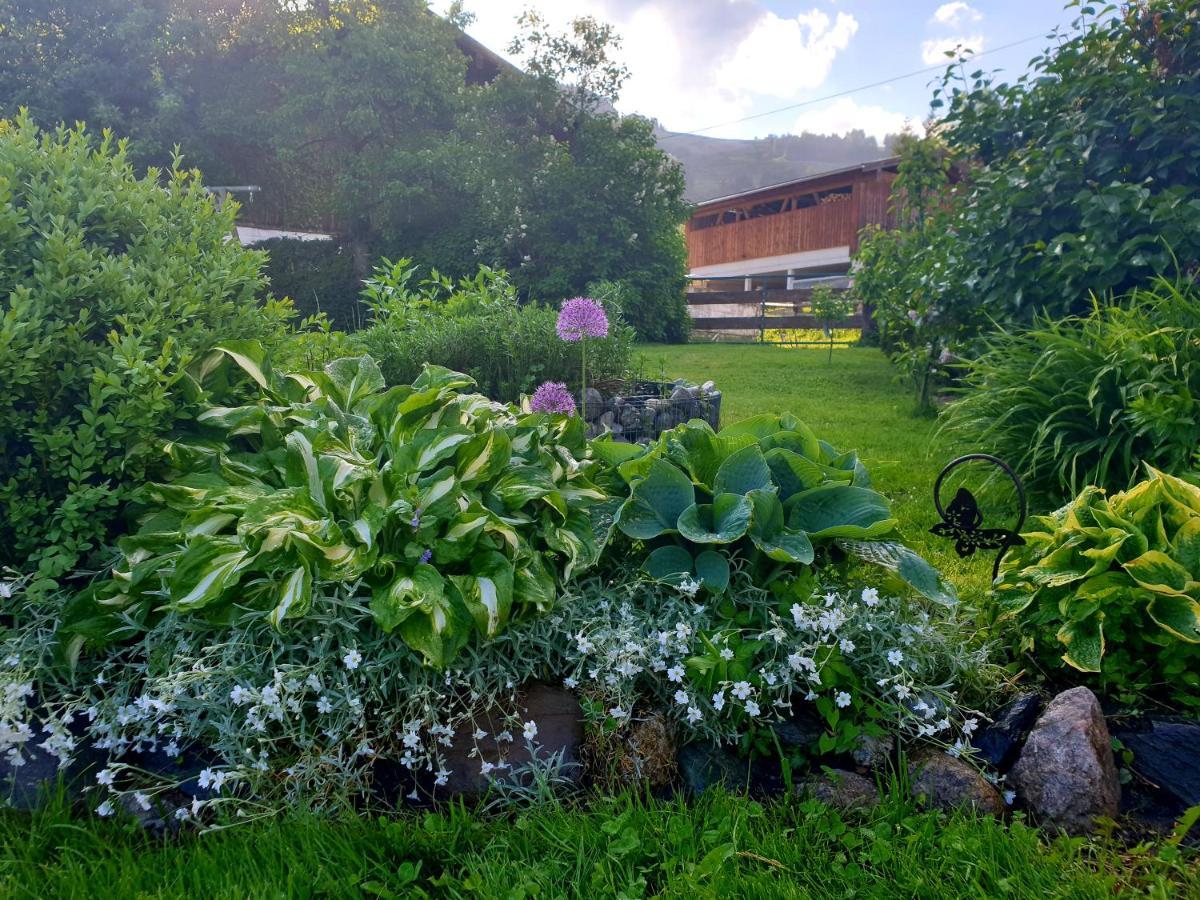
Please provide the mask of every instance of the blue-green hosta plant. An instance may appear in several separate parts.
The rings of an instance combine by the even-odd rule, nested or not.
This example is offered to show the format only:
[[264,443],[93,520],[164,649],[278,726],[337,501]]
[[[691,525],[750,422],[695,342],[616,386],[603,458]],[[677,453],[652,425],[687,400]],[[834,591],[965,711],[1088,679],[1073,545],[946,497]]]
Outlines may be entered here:
[[588,510],[606,497],[592,482],[580,419],[523,414],[468,390],[474,385],[468,377],[430,365],[412,385],[387,388],[371,357],[340,359],[318,372],[277,376],[254,345],[226,344],[202,362],[194,373],[199,384],[219,383],[238,368],[258,384],[258,400],[236,407],[212,406],[199,416],[202,434],[167,445],[177,476],[140,492],[146,512],[138,532],[123,540],[113,579],[75,601],[66,621],[76,652],[87,639],[101,642],[135,634],[163,611],[190,614],[218,624],[255,609],[280,628],[309,613],[314,597],[336,585],[355,585],[368,594],[375,621],[383,630],[396,633],[431,664],[444,666],[476,632],[491,639],[516,615],[550,609],[563,579],[595,562],[600,551]]
[[867,471],[854,452],[839,453],[792,414],[755,416],[716,432],[705,422],[696,419],[665,433],[648,448],[602,440],[592,442],[592,453],[615,470],[611,492],[629,494],[614,516],[617,530],[647,548],[643,567],[656,579],[694,581],[716,595],[727,590],[731,556],[745,558],[760,586],[769,586],[776,578],[801,571],[836,546],[842,552],[887,567],[930,598],[952,601],[952,591],[926,562],[894,540],[897,524],[884,497],[872,488]]
[[997,597],[1002,616],[1017,621],[1022,649],[1033,652],[1044,665],[1060,669],[1066,664],[1124,703],[1146,695],[1200,709],[1200,488],[1147,466],[1149,477],[1128,490],[1108,497],[1100,488],[1088,487],[1074,501],[1051,515],[1035,518],[1022,546],[1008,555],[997,582]]

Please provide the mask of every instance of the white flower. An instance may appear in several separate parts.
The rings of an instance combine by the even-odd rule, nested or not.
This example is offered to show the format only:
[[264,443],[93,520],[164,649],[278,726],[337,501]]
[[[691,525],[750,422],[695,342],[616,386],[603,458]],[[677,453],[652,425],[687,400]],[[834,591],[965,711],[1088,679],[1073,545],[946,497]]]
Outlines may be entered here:
[[495,768],[494,764],[485,760],[481,762],[481,774],[488,777]]
[[745,703],[745,710],[748,715],[752,717],[757,717],[760,713],[760,709],[757,703],[752,700],[747,700]]
[[836,705],[840,708],[844,708],[850,705],[852,700],[851,696],[848,692],[842,691],[836,695],[835,700]]
[[473,734],[473,738],[477,741],[486,738],[488,733],[482,729],[477,729]]
[[576,635],[576,641],[578,652],[585,655],[592,652],[594,649],[594,643],[581,632]]
[[963,723],[962,730],[963,735],[968,737],[974,733],[978,726],[978,718],[967,718]]
[[536,723],[533,721],[524,722],[523,729],[523,735],[527,741],[533,741],[536,737],[538,733],[538,729]]
[[189,816],[189,810],[185,807],[180,807],[175,810],[174,817],[178,820],[182,821],[187,819]]
[[97,774],[96,779],[99,784],[107,786],[113,785],[114,781],[114,773],[108,768],[102,770]]
[[577,687],[578,683],[577,679],[569,676],[563,679],[563,685],[568,689],[573,689]]
[[151,803],[149,798],[145,793],[138,792],[133,795],[133,799],[142,810],[147,811],[151,808]]
[[15,655],[9,655],[5,660],[5,665],[10,668],[15,668],[20,664],[20,660],[19,656]]
[[874,607],[878,605],[879,601],[879,595],[877,589],[873,588],[864,588],[861,594],[861,599],[864,604],[869,607]]
[[352,649],[342,659],[343,663],[347,669],[352,671],[357,669],[363,660],[362,654],[356,649]]
[[669,681],[678,683],[683,681],[684,671],[683,667],[679,665],[675,665],[667,670],[666,674]]
[[735,654],[733,650],[725,646],[720,652],[721,659],[728,661],[734,659]]
[[679,592],[689,598],[694,598],[701,587],[701,583],[694,580],[687,576],[679,583],[678,588]]
[[720,691],[713,694],[712,701],[713,707],[718,711],[722,710],[726,702],[724,692]]
[[687,639],[691,635],[692,631],[691,626],[683,622],[678,622],[675,627],[676,637],[682,641]]
[[111,801],[106,800],[97,807],[96,814],[102,817],[109,817],[116,811]]
[[230,692],[230,699],[236,706],[240,706],[250,701],[251,697],[250,692],[245,689],[240,685],[236,685]]
[[333,710],[333,706],[328,697],[321,695],[318,700],[316,706],[318,713],[323,714],[328,714]]
[[943,718],[937,722],[935,727],[937,731],[944,731],[950,728],[950,723],[948,718]]
[[774,686],[777,681],[777,677],[773,672],[768,672],[763,675],[763,678],[769,686]]
[[905,700],[911,693],[909,686],[902,684],[895,684],[895,691],[900,700]]
[[891,665],[898,666],[903,662],[904,656],[900,650],[895,649],[887,652],[887,660]]
[[689,694],[683,690],[679,690],[675,692],[674,697],[675,702],[680,705],[688,705],[690,702]]
[[847,638],[842,638],[839,643],[840,648],[843,653],[848,655],[854,651],[856,646],[853,641]]
[[700,709],[694,706],[689,706],[687,713],[687,720],[691,723],[699,721],[704,717]]
[[1015,791],[1010,789],[1003,792],[1003,798],[1005,803],[1010,806],[1014,803],[1016,796]]
[[740,700],[744,700],[748,698],[752,691],[751,685],[745,681],[739,681],[732,685],[732,692],[735,697]]
[[612,718],[620,720],[625,718],[628,716],[628,712],[619,706],[616,706],[609,709],[609,714]]

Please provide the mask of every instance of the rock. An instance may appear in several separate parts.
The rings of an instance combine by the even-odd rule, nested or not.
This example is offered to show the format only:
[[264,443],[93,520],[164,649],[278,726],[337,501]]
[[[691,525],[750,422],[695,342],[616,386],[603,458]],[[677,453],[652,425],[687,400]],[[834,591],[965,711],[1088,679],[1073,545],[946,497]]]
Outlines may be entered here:
[[873,737],[865,734],[860,736],[851,754],[855,762],[860,766],[868,768],[879,768],[884,766],[892,759],[894,752],[894,740],[889,736]]
[[729,749],[704,742],[698,742],[682,746],[677,756],[677,763],[684,786],[693,795],[701,794],[710,787],[721,784],[730,789],[744,788],[749,783],[749,769],[747,761],[740,758]]
[[806,709],[801,708],[788,719],[776,723],[772,727],[781,745],[786,749],[797,749],[808,752],[817,742],[824,731],[823,725],[812,712]]
[[966,806],[971,806],[979,813],[1001,815],[1006,811],[1006,805],[998,790],[984,778],[976,768],[961,759],[942,753],[932,753],[919,757],[909,768],[912,795],[929,807],[950,811]]
[[872,779],[853,772],[841,770],[830,770],[803,780],[797,785],[796,794],[803,796],[810,796],[832,807],[843,810],[860,810],[873,808],[879,804],[879,797],[876,784]]
[[1005,772],[1013,765],[1027,736],[1044,704],[1037,694],[1031,692],[1020,695],[997,711],[991,724],[980,730],[974,737],[972,744],[982,758],[998,771]]
[[1044,822],[1074,835],[1092,831],[1096,817],[1116,817],[1119,808],[1120,788],[1108,729],[1096,696],[1087,687],[1077,687],[1062,693],[1053,699],[1036,723],[1009,776],[1009,781],[1021,801]]
[[[477,715],[474,722],[462,726],[452,737],[452,746],[445,749],[445,766],[450,772],[447,784],[436,789],[436,797],[484,793],[491,780],[481,772],[485,762],[498,767],[491,772],[492,778],[511,778],[513,770],[530,762],[531,757],[519,727],[514,729],[509,718],[500,710],[492,709]],[[536,746],[537,758],[543,761],[561,754],[562,775],[574,781],[581,779],[580,749],[584,736],[582,709],[576,696],[565,689],[540,683],[533,683],[524,689],[515,717],[521,723],[532,721],[537,725]],[[512,741],[501,740],[496,736],[507,730],[512,733]],[[473,736],[476,729],[486,732],[486,736],[477,740]]]
[[715,384],[712,380],[708,380],[701,385],[700,390],[702,395],[708,395],[715,391]]
[[611,411],[603,413],[599,418],[598,423],[602,430],[607,429],[611,430],[615,423],[615,413]]
[[670,400],[674,403],[686,402],[693,399],[690,389],[681,385],[674,388],[670,396]]
[[1151,717],[1136,727],[1113,729],[1113,735],[1134,755],[1129,768],[1155,787],[1169,794],[1185,808],[1200,804],[1200,721]]
[[24,810],[37,809],[42,802],[57,791],[60,776],[68,796],[78,796],[85,787],[94,784],[94,776],[105,764],[108,755],[95,749],[83,732],[83,720],[77,720],[69,729],[77,744],[72,760],[65,769],[61,769],[58,757],[39,746],[49,735],[35,716],[28,721],[35,735],[25,745],[22,752],[23,763],[13,766],[6,756],[0,756],[0,803]]
[[589,421],[597,419],[605,410],[605,404],[604,399],[600,391],[595,388],[588,387],[584,393],[586,400],[586,414]]

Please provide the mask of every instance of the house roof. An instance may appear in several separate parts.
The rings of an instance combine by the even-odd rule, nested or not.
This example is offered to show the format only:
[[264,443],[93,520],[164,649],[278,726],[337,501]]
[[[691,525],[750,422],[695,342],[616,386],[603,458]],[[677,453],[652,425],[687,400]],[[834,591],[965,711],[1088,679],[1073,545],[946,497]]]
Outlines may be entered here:
[[756,188],[734,194],[722,196],[697,202],[696,206],[700,207],[752,197],[756,195],[776,192],[784,188],[799,186],[836,176],[877,171],[896,167],[900,161],[900,156],[891,156],[877,160],[813,174],[796,179]]

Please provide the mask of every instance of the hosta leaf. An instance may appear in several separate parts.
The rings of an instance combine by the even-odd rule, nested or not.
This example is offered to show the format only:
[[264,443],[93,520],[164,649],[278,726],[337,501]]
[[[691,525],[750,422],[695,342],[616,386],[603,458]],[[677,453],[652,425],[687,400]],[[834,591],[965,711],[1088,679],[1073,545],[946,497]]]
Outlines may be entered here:
[[306,566],[299,566],[289,574],[279,586],[276,598],[276,605],[267,618],[276,629],[281,628],[284,620],[291,618],[300,618],[308,612],[312,603],[312,571]]
[[1161,551],[1151,550],[1124,565],[1124,570],[1136,581],[1145,588],[1160,593],[1182,593],[1186,588],[1190,579],[1189,571]]
[[696,543],[715,544],[730,543],[745,535],[749,527],[752,509],[751,500],[745,496],[734,493],[717,494],[712,504],[693,504],[681,514],[678,520],[678,530],[684,537]]
[[473,439],[475,435],[473,430],[460,426],[423,429],[415,433],[405,457],[415,471],[422,472],[430,471],[454,454],[460,446]]
[[696,555],[694,570],[697,577],[709,591],[715,594],[723,593],[727,589],[730,578],[730,567],[727,557],[722,553],[716,551],[708,550]]
[[584,510],[572,509],[563,525],[546,529],[544,537],[548,546],[564,555],[567,560],[564,570],[564,578],[570,578],[574,572],[588,568],[595,564],[599,556],[600,548],[597,544],[591,519]]
[[513,603],[514,581],[514,569],[508,559],[501,554],[493,552],[477,556],[472,562],[470,575],[456,575],[450,576],[457,588],[466,607],[473,617],[478,630],[488,638],[496,636],[508,621]]
[[1148,605],[1147,611],[1151,619],[1168,632],[1189,643],[1200,643],[1200,604],[1190,596],[1181,595],[1177,596],[1155,596]]
[[365,356],[336,359],[325,366],[324,373],[328,378],[329,384],[336,389],[335,400],[342,409],[348,412],[352,410],[368,397],[385,389],[386,382],[376,362],[369,356]]
[[722,462],[715,476],[713,483],[714,495],[728,493],[744,495],[753,490],[765,488],[771,484],[771,473],[764,458],[762,450],[757,444],[752,444],[733,453]]
[[617,524],[621,531],[631,537],[644,540],[675,531],[680,515],[695,502],[695,492],[691,481],[685,474],[673,465],[660,459],[654,459],[645,477],[635,484],[629,498],[618,513]]
[[780,424],[786,429],[760,438],[759,443],[765,453],[776,448],[786,449],[814,461],[820,459],[820,444],[815,434],[808,425],[789,416],[781,417]]
[[760,414],[727,426],[719,431],[718,435],[723,438],[749,436],[753,438],[756,443],[762,439],[778,433],[781,429],[779,416],[770,414]]
[[1193,579],[1200,580],[1200,515],[1188,520],[1176,533],[1172,542],[1173,551],[1172,556],[1180,565],[1188,571]]
[[305,489],[315,505],[324,512],[327,508],[327,500],[317,461],[310,440],[302,432],[294,431],[286,435],[286,478],[289,486]]
[[519,562],[514,570],[514,603],[535,608],[540,613],[548,612],[554,605],[557,595],[556,580],[539,556],[530,556]]
[[471,558],[480,537],[493,518],[491,514],[481,506],[475,505],[452,518],[446,528],[435,542],[434,551],[434,559],[439,564],[444,564],[463,561]]
[[264,390],[270,390],[271,368],[265,349],[260,343],[250,340],[236,340],[226,342],[214,348],[214,354],[221,354],[231,360]]
[[423,368],[422,374],[413,382],[413,388],[418,391],[436,390],[440,391],[451,390],[459,390],[476,386],[476,382],[469,376],[436,365],[426,364]]
[[714,432],[707,422],[693,420],[667,432],[663,437],[668,458],[686,471],[694,482],[708,487],[712,486],[718,468],[723,458],[723,454]]
[[648,555],[643,565],[643,569],[655,580],[677,582],[680,576],[690,575],[693,571],[694,561],[691,553],[681,546],[672,544],[657,548]]
[[456,472],[460,480],[467,484],[471,484],[492,479],[502,473],[509,464],[511,457],[511,440],[505,431],[498,429],[490,429],[465,444],[458,450]]
[[1100,672],[1105,647],[1102,616],[1097,613],[1080,620],[1066,623],[1058,632],[1057,638],[1068,649],[1061,658],[1070,666],[1080,671],[1094,673]]
[[453,469],[447,466],[430,475],[418,480],[419,498],[419,505],[425,513],[435,514],[449,507],[452,508],[459,494],[459,481]]
[[756,547],[770,558],[779,561],[809,564],[814,560],[814,552],[810,539],[802,532],[790,530],[786,527],[783,506],[778,497],[771,491],[757,490],[748,494],[754,506],[749,535]]
[[492,493],[500,499],[509,510],[518,510],[529,502],[539,498],[555,490],[555,484],[545,466],[511,466],[492,486]]
[[419,612],[427,614],[445,600],[446,581],[434,567],[426,564],[419,564],[410,572],[400,572],[390,581],[375,588],[372,595],[371,608],[375,621],[385,632],[390,633],[411,616]]
[[422,608],[419,615],[408,616],[399,626],[399,633],[408,645],[421,654],[425,663],[436,668],[444,668],[467,643],[474,628],[473,619],[456,590],[450,590],[442,597]]
[[896,520],[891,517],[887,502],[881,495],[870,489],[840,484],[827,484],[800,493],[790,499],[789,527],[806,532],[810,538],[848,538],[860,540],[870,540],[887,534],[896,528]]
[[852,556],[891,572],[919,593],[929,599],[948,607],[956,606],[958,599],[955,588],[942,577],[940,573],[921,556],[899,542],[892,540],[868,540],[840,539],[836,541],[837,546]]
[[776,447],[765,454],[765,459],[771,472],[773,483],[777,486],[780,499],[786,500],[805,490],[816,487],[827,480],[821,465],[791,450]]
[[606,435],[591,442],[591,448],[592,455],[604,462],[607,466],[615,467],[627,461],[638,458],[647,452],[647,448],[639,444],[613,441],[610,435]]
[[171,604],[176,610],[189,611],[201,609],[220,600],[228,588],[237,583],[241,571],[252,557],[238,542],[227,539],[202,538],[193,541],[179,558],[170,582]]

